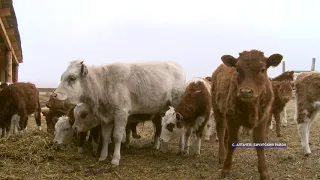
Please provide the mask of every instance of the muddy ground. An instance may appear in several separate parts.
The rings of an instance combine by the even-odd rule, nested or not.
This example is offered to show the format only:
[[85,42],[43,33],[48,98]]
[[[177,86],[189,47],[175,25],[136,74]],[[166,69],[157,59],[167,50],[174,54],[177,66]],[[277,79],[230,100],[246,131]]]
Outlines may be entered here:
[[[122,157],[118,168],[112,169],[110,165],[111,160],[110,156],[107,161],[103,163],[98,163],[98,157],[93,157],[86,147],[84,154],[78,153],[75,145],[71,144],[65,147],[61,150],[55,150],[51,143],[52,138],[45,133],[46,129],[44,118],[43,119],[43,132],[37,132],[35,129],[35,122],[31,118],[29,121],[29,132],[23,136],[12,137],[0,140],[0,179],[131,179],[164,179],[168,180],[172,179],[176,180],[185,179],[219,179],[222,165],[218,165],[218,145],[213,138],[208,142],[203,142],[200,157],[196,157],[192,155],[182,156],[177,156],[178,144],[174,142],[170,144],[171,151],[166,154],[158,154],[153,152],[151,144],[151,139],[153,131],[151,123],[140,124],[138,130],[142,137],[142,139],[132,139],[132,148],[122,150]],[[294,106],[291,101],[287,109],[288,121],[288,126],[281,129],[283,136],[279,138],[275,136],[275,131],[271,132],[270,141],[287,143],[287,149],[266,149],[266,157],[270,175],[272,179],[287,180],[312,179],[320,179],[320,133],[316,130],[320,128],[320,121],[316,121],[311,128],[310,138],[312,155],[307,158],[302,155],[300,142],[297,130],[296,124],[293,120],[294,110]],[[234,165],[232,169],[230,179],[259,179],[259,174],[257,168],[257,158],[255,149],[236,149],[234,156]],[[247,141],[252,137],[241,137],[242,141]]]

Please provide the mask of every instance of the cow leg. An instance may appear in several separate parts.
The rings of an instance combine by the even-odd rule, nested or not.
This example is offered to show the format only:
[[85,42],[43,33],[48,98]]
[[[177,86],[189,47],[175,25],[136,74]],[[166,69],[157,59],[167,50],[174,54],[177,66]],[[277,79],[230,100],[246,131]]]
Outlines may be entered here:
[[301,144],[303,151],[303,152],[305,156],[309,156],[311,153],[311,152],[309,144],[309,134],[312,122],[317,117],[318,111],[316,111],[318,110],[314,111],[310,118],[308,118],[306,117],[304,121],[302,123],[298,123],[298,128],[299,134],[301,138]]
[[230,121],[228,123],[228,135],[229,133],[228,142],[227,155],[225,161],[224,160],[224,165],[222,170],[221,177],[223,178],[227,177],[230,173],[232,165],[233,158],[233,154],[235,149],[236,148],[232,146],[233,143],[237,143],[238,141],[238,133],[240,126]]
[[6,136],[6,128],[4,128],[6,127],[2,128],[2,132],[1,137],[2,138]]
[[276,131],[277,137],[280,137],[281,136],[280,131],[280,113],[275,113],[274,116],[276,123]]
[[161,117],[160,113],[156,113],[152,119],[152,121],[154,125],[155,129],[154,138],[154,149],[159,150],[160,146],[160,137],[162,128],[161,123]]
[[216,124],[216,130],[219,141],[219,164],[222,164],[224,162],[225,158],[225,150],[226,152],[225,144],[226,126],[225,118],[220,111],[214,111],[214,113]]
[[128,148],[130,147],[130,136],[132,131],[131,124],[129,121],[126,126],[126,134],[125,147]]
[[79,138],[79,144],[78,151],[79,153],[83,153],[84,148],[84,144],[87,134],[87,132],[80,132],[79,135],[80,140]]
[[92,152],[95,156],[98,152],[100,139],[101,127],[99,126],[96,127],[90,130],[90,135],[92,140],[91,143],[92,148]]
[[103,161],[107,158],[108,154],[108,150],[109,140],[110,139],[113,127],[113,123],[107,124],[102,121],[101,124],[101,129],[103,144],[102,142],[102,147],[100,155],[99,161]]
[[125,133],[125,128],[127,124],[128,114],[129,116],[128,112],[124,111],[117,111],[119,112],[115,112],[114,123],[113,137],[114,139],[114,150],[112,162],[111,161],[112,165],[117,166],[119,165],[119,162],[121,158],[121,152],[120,154],[121,147],[121,143],[123,136],[124,131]]
[[209,141],[212,134],[212,125],[213,121],[214,120],[210,119],[207,124],[206,126],[205,141]]
[[283,111],[281,111],[280,116],[282,126],[285,127],[287,126],[287,118],[286,105],[283,109]]
[[41,131],[42,130],[41,125],[41,107],[39,101],[38,103],[38,107],[35,113],[34,114],[35,120],[38,127],[38,130]]
[[269,127],[265,128],[265,136],[268,141],[269,137],[270,129],[269,130],[270,125],[272,122],[272,113],[270,113],[270,116],[268,116],[267,126]]
[[[265,180],[269,178],[269,175],[266,163],[265,157],[265,153],[264,148],[260,148],[258,147],[256,148],[258,159],[258,170],[260,174],[260,178],[261,180]],[[255,128],[253,130],[253,138],[254,142],[259,143],[265,143],[265,132],[267,128],[266,126],[267,121],[263,121],[262,123]],[[270,112],[270,116],[272,115]]]
[[191,143],[191,139],[192,129],[191,128],[187,128],[186,133],[185,133],[187,145],[186,148],[183,153],[185,154],[189,154],[189,151]]
[[184,151],[185,145],[185,141],[186,133],[184,133],[180,136],[179,145],[179,150],[178,155],[182,155]]
[[130,123],[131,133],[132,131],[132,137],[138,139],[142,137],[137,133],[137,127],[138,123]]

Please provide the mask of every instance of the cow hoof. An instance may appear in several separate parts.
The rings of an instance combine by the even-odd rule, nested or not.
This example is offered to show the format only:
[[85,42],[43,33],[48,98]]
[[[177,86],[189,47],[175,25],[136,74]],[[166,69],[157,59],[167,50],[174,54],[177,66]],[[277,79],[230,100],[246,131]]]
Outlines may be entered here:
[[282,124],[283,127],[287,127],[287,124]]
[[119,166],[119,161],[117,160],[113,160],[111,161],[112,167],[116,167]]
[[225,178],[230,176],[230,171],[226,170],[222,170],[221,174],[221,178]]
[[38,130],[41,131],[42,131],[42,127],[40,126],[38,126]]
[[102,162],[106,160],[106,157],[100,157],[99,160],[99,162]]
[[306,157],[308,157],[312,154],[310,153],[305,153],[304,156]]
[[309,145],[312,145],[311,141],[310,143],[309,141]]
[[78,150],[79,153],[83,153],[84,148],[83,147],[79,147]]
[[277,137],[281,137],[281,134],[277,134]]
[[219,139],[217,139],[214,141],[219,142]]

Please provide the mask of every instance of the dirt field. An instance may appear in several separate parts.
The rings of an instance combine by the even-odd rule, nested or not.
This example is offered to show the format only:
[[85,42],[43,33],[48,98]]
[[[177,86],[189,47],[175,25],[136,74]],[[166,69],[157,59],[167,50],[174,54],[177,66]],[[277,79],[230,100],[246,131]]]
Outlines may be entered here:
[[[200,157],[195,157],[192,155],[182,156],[177,156],[177,152],[178,146],[176,142],[170,144],[171,151],[167,154],[157,154],[152,151],[151,140],[153,130],[151,122],[139,126],[139,132],[143,137],[138,140],[132,140],[132,148],[122,150],[122,157],[118,168],[112,169],[110,165],[111,161],[110,156],[107,161],[103,163],[98,163],[98,158],[91,155],[87,148],[83,154],[79,154],[75,145],[72,144],[59,151],[53,149],[51,143],[52,139],[43,132],[37,132],[34,128],[35,121],[30,118],[29,123],[30,131],[24,136],[13,137],[0,140],[0,179],[131,179],[172,179],[176,180],[185,179],[219,179],[221,167],[218,163],[218,146],[213,138],[208,142],[203,142]],[[288,149],[266,149],[267,162],[272,179],[280,179],[278,180],[320,179],[320,133],[316,130],[320,128],[320,123],[316,120],[311,129],[310,138],[312,155],[307,159],[302,155],[300,143],[296,125],[293,119],[294,107],[291,101],[288,110],[288,127],[281,129],[283,137],[277,138],[275,132],[271,132],[270,141],[287,143]],[[257,170],[257,158],[255,149],[236,149],[234,156],[234,165],[231,172],[231,179],[259,179],[259,174]],[[46,131],[45,122],[43,118],[43,130]],[[242,142],[247,141],[250,137],[242,138]]]

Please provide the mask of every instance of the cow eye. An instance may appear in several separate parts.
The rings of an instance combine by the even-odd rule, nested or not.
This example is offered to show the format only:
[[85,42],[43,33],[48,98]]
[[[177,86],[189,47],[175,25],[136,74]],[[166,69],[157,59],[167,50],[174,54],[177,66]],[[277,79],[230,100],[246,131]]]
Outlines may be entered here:
[[70,76],[69,79],[69,81],[75,81],[76,79],[76,77],[72,76]]
[[170,124],[167,124],[167,129],[171,132],[173,132],[173,130],[175,126],[176,125],[172,123],[168,123]]
[[264,73],[265,71],[264,67],[262,70],[261,68],[261,73]]

